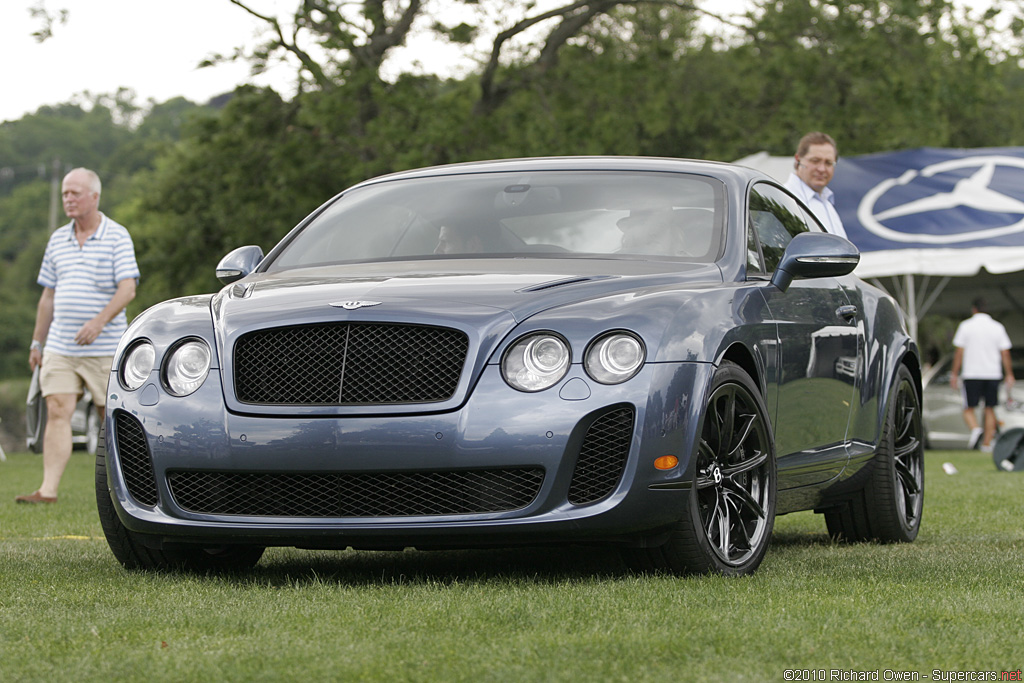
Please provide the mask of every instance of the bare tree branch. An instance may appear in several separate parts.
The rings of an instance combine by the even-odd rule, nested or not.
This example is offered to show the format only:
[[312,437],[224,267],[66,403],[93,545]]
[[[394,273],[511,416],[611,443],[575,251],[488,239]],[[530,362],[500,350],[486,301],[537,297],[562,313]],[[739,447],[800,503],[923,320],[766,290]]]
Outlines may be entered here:
[[[559,52],[566,42],[578,34],[596,17],[610,12],[620,5],[664,5],[697,12],[724,22],[723,17],[699,9],[689,0],[578,0],[570,4],[524,19],[502,32],[495,38],[490,57],[483,70],[480,83],[481,95],[477,105],[477,113],[487,113],[497,108],[512,92],[539,77],[557,64]],[[547,35],[538,57],[534,62],[518,72],[515,80],[498,84],[497,79],[503,47],[506,42],[540,23],[560,17],[561,21]]]
[[383,0],[367,0],[364,5],[365,16],[370,20],[372,28],[367,41],[363,46],[353,47],[353,53],[365,66],[379,70],[389,50],[404,43],[415,19],[422,11],[422,0],[411,0],[395,23],[389,26],[384,13]]
[[322,65],[318,62],[307,52],[297,45],[298,30],[293,31],[291,40],[285,37],[282,27],[276,17],[266,16],[256,11],[239,0],[228,0],[233,4],[239,7],[255,17],[269,24],[277,38],[278,46],[295,56],[310,74],[317,85],[326,90],[333,87],[337,84],[324,71]]
[[[299,0],[291,35],[287,37],[278,18],[264,15],[249,6],[250,0],[228,0],[233,4],[266,23],[273,33],[269,49],[281,49],[297,58],[302,68],[321,89],[328,90],[346,81],[363,88],[380,81],[381,68],[392,49],[405,43],[417,18],[424,14],[426,0],[354,0],[349,6],[342,0]],[[480,75],[480,98],[477,104],[477,113],[486,113],[497,108],[516,90],[527,86],[557,65],[561,49],[598,17],[609,14],[621,6],[662,6],[685,10],[717,20],[724,25],[737,26],[729,17],[697,7],[696,0],[571,0],[566,4],[523,18],[496,35]],[[554,26],[542,39],[535,57],[501,81],[499,75],[509,42],[546,22],[553,22]],[[326,61],[321,62],[300,46],[300,38],[309,35],[326,53]],[[369,116],[375,108],[368,105],[363,109]],[[495,0],[477,0],[490,5]],[[364,90],[363,95],[371,99],[370,92]],[[328,70],[329,63],[338,70]]]

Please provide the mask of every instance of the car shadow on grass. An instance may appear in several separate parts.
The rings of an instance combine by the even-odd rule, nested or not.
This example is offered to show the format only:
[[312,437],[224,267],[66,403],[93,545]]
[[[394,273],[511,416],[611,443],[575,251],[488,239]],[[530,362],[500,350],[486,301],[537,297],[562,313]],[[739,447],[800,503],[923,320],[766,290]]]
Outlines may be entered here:
[[830,537],[827,533],[791,532],[777,532],[773,534],[769,551],[770,554],[772,547],[776,548],[789,547],[793,548],[800,547],[831,546],[845,543],[842,541],[836,540]]
[[637,575],[626,566],[617,549],[582,547],[530,547],[510,549],[424,551],[304,551],[289,549],[270,550],[253,571],[237,578],[273,585],[293,585],[304,580],[347,585],[445,584],[488,581],[555,583],[585,579],[617,579]]

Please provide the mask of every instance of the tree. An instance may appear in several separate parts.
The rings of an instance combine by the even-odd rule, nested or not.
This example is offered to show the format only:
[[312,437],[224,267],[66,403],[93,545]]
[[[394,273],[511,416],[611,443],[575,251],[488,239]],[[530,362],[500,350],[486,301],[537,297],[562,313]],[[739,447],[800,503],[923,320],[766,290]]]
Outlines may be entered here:
[[1012,115],[998,123],[1004,130],[996,132],[980,112],[1000,110],[1009,94],[1004,85],[1005,64],[978,40],[986,24],[968,24],[949,0],[864,0],[854,8],[839,0],[792,0],[774,7],[762,1],[742,44],[729,51],[731,67],[754,77],[745,79],[752,85],[737,104],[762,115],[761,147],[790,154],[793,142],[809,129],[832,130],[847,154],[920,146],[977,146],[986,139],[1006,144],[1005,125],[1020,116]]
[[124,222],[131,227],[144,280],[136,300],[143,306],[171,297],[210,291],[220,286],[213,275],[216,264],[227,251],[244,244],[258,244],[268,249],[310,210],[340,188],[330,179],[342,171],[334,155],[327,153],[316,128],[300,124],[298,104],[286,102],[271,90],[247,86],[239,89],[217,117],[197,117],[185,125],[186,137],[160,159],[154,171],[137,177],[133,201],[123,209]]
[[[297,79],[300,90],[317,89],[325,91],[344,85],[358,85],[361,96],[370,96],[372,86],[383,82],[381,71],[390,53],[418,30],[431,32],[437,39],[469,45],[480,40],[481,35],[494,34],[479,79],[478,113],[490,113],[515,91],[531,86],[557,63],[560,51],[596,20],[623,6],[674,7],[688,12],[720,16],[688,0],[581,0],[539,9],[535,3],[513,0],[462,0],[459,14],[475,22],[446,25],[423,0],[340,2],[336,0],[300,0],[289,22],[256,11],[244,0],[228,0],[267,24],[267,38],[254,51],[238,51],[229,57],[217,56],[207,63],[214,64],[225,59],[248,59],[257,73],[280,54],[292,57],[299,66]],[[375,109],[369,105],[360,113],[364,123],[375,116]],[[513,62],[517,68],[507,73],[503,69]]]

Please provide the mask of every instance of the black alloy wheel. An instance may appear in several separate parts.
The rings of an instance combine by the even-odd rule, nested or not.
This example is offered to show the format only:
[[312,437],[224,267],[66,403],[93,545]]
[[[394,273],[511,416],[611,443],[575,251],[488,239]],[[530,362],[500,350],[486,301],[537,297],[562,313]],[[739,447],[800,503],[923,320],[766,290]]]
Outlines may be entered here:
[[777,476],[772,433],[763,399],[755,383],[743,369],[731,362],[724,362],[715,373],[696,455],[695,474],[685,514],[663,546],[632,550],[629,559],[638,567],[688,574],[714,573],[729,576],[751,574],[761,563],[769,545],[775,518]]

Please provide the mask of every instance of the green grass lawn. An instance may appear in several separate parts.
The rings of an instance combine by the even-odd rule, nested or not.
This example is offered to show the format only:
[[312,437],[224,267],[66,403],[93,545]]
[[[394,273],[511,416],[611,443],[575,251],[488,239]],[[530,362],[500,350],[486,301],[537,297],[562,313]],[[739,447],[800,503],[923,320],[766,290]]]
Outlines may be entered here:
[[[1021,522],[1023,474],[997,472],[989,456],[963,452],[928,452],[926,459],[926,499],[921,537],[912,545],[832,544],[820,516],[802,513],[780,517],[769,554],[756,576],[740,579],[645,576],[627,573],[614,552],[589,549],[423,553],[318,552],[270,548],[254,572],[233,576],[166,575],[122,570],[106,546],[94,508],[93,460],[74,455],[56,506],[15,506],[13,496],[34,490],[41,473],[40,457],[19,454],[0,464],[0,681],[642,681],[785,681],[787,669],[807,670],[802,680],[857,680],[832,677],[832,670],[877,673],[881,681],[905,671],[932,677],[935,672],[1016,672],[1024,663],[1024,530]],[[960,473],[944,475],[941,463],[952,462]]]

